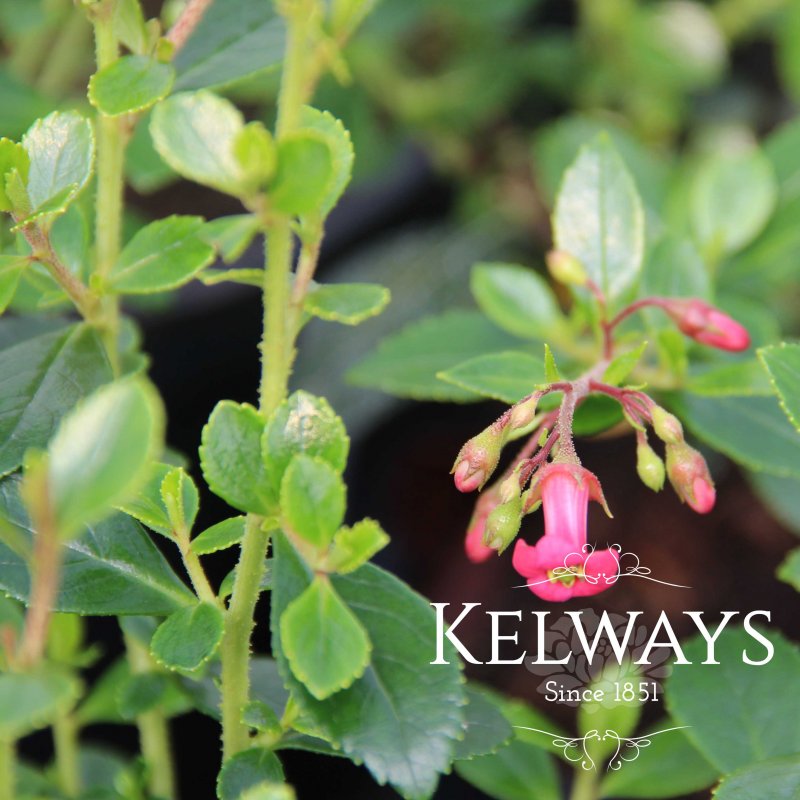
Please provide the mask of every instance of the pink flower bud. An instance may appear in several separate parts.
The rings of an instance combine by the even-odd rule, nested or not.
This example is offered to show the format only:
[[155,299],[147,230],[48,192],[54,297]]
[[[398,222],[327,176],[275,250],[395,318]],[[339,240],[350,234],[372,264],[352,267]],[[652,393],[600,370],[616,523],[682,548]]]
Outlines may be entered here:
[[704,514],[710,512],[714,506],[716,496],[713,481],[704,458],[699,452],[685,443],[667,445],[666,456],[667,475],[674,489],[682,501],[688,503],[690,507],[698,513]]
[[698,299],[667,299],[662,302],[661,306],[684,334],[705,345],[729,351],[741,351],[747,349],[751,343],[748,331],[742,325],[720,310]]
[[469,524],[464,544],[467,557],[473,563],[481,563],[485,561],[498,551],[484,544],[484,538],[488,515],[501,503],[497,493],[490,489],[482,495],[477,503]]
[[527,427],[535,419],[538,402],[542,396],[542,392],[536,392],[512,406],[509,425],[510,430],[516,431]]
[[510,413],[506,412],[503,416],[479,434],[468,441],[461,449],[451,471],[454,475],[454,482],[460,492],[470,492],[482,487],[496,468],[507,435]]

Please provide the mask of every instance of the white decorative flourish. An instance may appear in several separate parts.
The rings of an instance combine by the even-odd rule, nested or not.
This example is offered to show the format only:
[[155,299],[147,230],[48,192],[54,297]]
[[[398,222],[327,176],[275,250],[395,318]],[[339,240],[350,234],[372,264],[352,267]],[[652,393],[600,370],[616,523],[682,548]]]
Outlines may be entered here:
[[623,763],[635,761],[642,749],[649,746],[653,737],[673,731],[685,729],[691,726],[679,726],[653,732],[645,736],[633,737],[621,737],[616,731],[607,729],[601,734],[597,728],[589,731],[582,737],[567,738],[548,731],[516,725],[512,727],[541,734],[550,737],[552,746],[561,749],[565,759],[574,764],[579,764],[582,769],[586,771],[597,770],[597,765],[589,753],[587,743],[596,740],[600,742],[611,740],[615,742],[615,750],[609,759],[605,770],[620,770]]
[[[614,585],[621,577],[637,577],[668,586],[688,589],[692,587],[664,581],[651,577],[652,569],[642,566],[639,557],[630,551],[623,551],[619,544],[612,544],[607,548],[615,551],[619,556],[615,559],[617,568],[614,574],[599,573],[595,575],[586,572],[586,566],[590,561],[595,552],[595,546],[588,543],[582,546],[580,552],[574,551],[565,555],[563,566],[558,566],[550,571],[550,577],[543,580],[519,585],[512,588],[525,588],[571,577],[582,580],[591,585],[596,585],[601,582],[607,585]],[[623,570],[623,562],[627,557],[632,563],[627,564]]]

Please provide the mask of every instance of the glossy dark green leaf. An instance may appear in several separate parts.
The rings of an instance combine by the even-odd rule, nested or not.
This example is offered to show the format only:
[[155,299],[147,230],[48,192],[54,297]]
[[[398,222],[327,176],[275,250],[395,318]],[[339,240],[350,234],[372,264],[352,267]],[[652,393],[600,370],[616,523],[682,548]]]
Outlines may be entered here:
[[[136,521],[122,514],[118,514],[86,529],[82,536],[65,543],[60,589],[53,610],[84,615],[167,615],[184,606],[196,603],[196,598],[174,573],[158,549]],[[11,476],[0,483],[0,518],[10,523],[29,549],[33,543],[30,524],[19,496],[19,479]],[[27,600],[30,584],[30,578],[25,558],[0,541],[0,562],[4,563],[0,575],[0,588],[16,599]]]
[[795,800],[800,794],[800,756],[794,755],[789,757],[772,759],[738,770],[724,777],[714,793],[715,800],[776,800]]
[[478,356],[436,374],[441,380],[477,394],[511,404],[534,392],[537,386],[545,382],[544,362],[526,352],[509,351]]
[[198,555],[205,555],[229,548],[239,543],[244,536],[245,522],[245,516],[238,516],[221,521],[202,532],[191,542],[191,549]]
[[[462,733],[464,692],[455,653],[449,646],[445,649],[450,665],[431,665],[431,647],[435,637],[435,619],[429,604],[394,577],[370,564],[348,575],[331,577],[331,583],[367,631],[373,646],[371,662],[364,675],[349,688],[319,702],[293,676],[284,656],[279,655],[279,664],[284,678],[304,713],[326,738],[339,744],[349,758],[363,761],[379,783],[389,782],[406,797],[416,800],[429,797],[436,785],[439,774],[449,768],[455,741]],[[272,607],[273,652],[281,653],[278,621],[289,603],[306,589],[313,579],[283,535],[278,533],[275,540],[276,575]]]
[[266,781],[283,782],[283,772],[280,761],[272,751],[264,748],[252,748],[238,753],[224,762],[217,781],[217,795],[220,800],[240,800],[241,795],[246,791]]
[[27,673],[6,673],[0,675],[0,736],[8,740],[13,740],[39,728],[45,727],[59,711],[66,711],[79,697],[80,687],[76,680],[68,674],[54,671]]
[[756,359],[748,359],[740,361],[730,362],[703,363],[692,365],[684,389],[695,394],[712,397],[730,395],[765,396],[774,395],[774,389],[762,364]]
[[172,65],[162,63],[151,57],[142,55],[128,55],[122,57],[95,73],[90,80],[89,85],[88,97],[93,106],[107,116],[115,116],[143,111],[165,97],[170,91],[175,79],[175,71]]
[[756,493],[776,519],[795,534],[800,535],[800,479],[793,477],[782,477],[763,472],[749,472],[748,477],[751,484]]
[[376,284],[362,283],[314,285],[306,296],[304,303],[305,311],[321,319],[348,325],[356,325],[381,313],[390,301],[390,291],[385,287]]
[[465,727],[464,738],[457,742],[454,753],[454,760],[466,760],[493,753],[510,740],[513,734],[511,726],[490,693],[473,684],[468,684],[466,690],[468,703],[465,709]]
[[792,424],[800,431],[800,344],[783,344],[760,349],[758,355],[769,375],[780,400],[781,406]]
[[204,602],[192,607],[188,607],[175,612],[164,621],[155,632],[150,644],[151,655],[161,665],[171,670],[194,671],[208,661],[216,652],[222,639],[224,620],[223,613],[220,608],[210,603]]

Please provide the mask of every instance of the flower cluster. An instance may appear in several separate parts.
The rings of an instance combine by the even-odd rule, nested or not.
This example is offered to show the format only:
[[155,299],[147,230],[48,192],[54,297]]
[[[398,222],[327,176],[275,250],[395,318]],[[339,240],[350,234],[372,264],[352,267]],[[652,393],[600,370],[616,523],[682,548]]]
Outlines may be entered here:
[[[575,381],[552,382],[536,389],[462,447],[452,469],[456,487],[464,493],[483,488],[497,468],[504,444],[526,434],[529,438],[507,471],[481,494],[468,527],[465,546],[468,558],[475,563],[485,562],[494,552],[502,553],[517,536],[523,517],[543,507],[544,535],[533,545],[518,539],[514,548],[512,565],[526,579],[526,586],[541,599],[555,602],[596,594],[613,585],[619,574],[619,555],[613,548],[598,550],[587,542],[587,517],[589,500],[597,501],[610,516],[598,478],[581,465],[573,443],[572,422],[576,407],[590,394],[604,394],[617,400],[636,435],[637,473],[647,487],[660,492],[667,478],[680,499],[698,513],[709,513],[717,499],[713,481],[703,456],[686,442],[681,422],[637,387],[614,387],[601,381],[608,364],[608,357]],[[718,309],[698,300],[655,297],[637,301],[604,325],[607,342],[614,327],[631,313],[648,305],[663,309],[683,333],[703,344],[735,352],[749,346],[749,335],[741,325]],[[559,406],[541,412],[542,398],[558,393],[562,395]],[[647,440],[651,430],[664,446],[665,458],[660,457]]]

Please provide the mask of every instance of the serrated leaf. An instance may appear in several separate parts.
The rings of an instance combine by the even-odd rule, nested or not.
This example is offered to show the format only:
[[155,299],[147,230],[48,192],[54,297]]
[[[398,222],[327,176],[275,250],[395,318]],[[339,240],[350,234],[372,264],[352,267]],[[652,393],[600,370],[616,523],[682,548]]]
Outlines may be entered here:
[[155,463],[150,466],[150,472],[144,483],[133,497],[118,505],[118,509],[133,517],[149,528],[171,539],[173,531],[169,516],[161,495],[161,486],[165,477],[173,468],[167,464]]
[[212,526],[201,533],[191,542],[191,550],[198,555],[205,555],[229,548],[240,542],[244,535],[245,523],[245,517],[239,516],[224,520]]
[[47,478],[48,494],[58,528],[62,536],[68,536],[80,526],[96,521],[109,514],[113,507],[133,496],[145,480],[152,458],[163,448],[164,418],[163,406],[154,388],[143,380],[129,379],[110,384],[97,390],[65,417],[47,450]]
[[435,636],[435,619],[429,604],[394,577],[369,563],[349,575],[331,577],[333,587],[363,625],[373,645],[372,658],[363,677],[347,688],[322,701],[315,699],[292,674],[282,654],[278,621],[289,603],[306,589],[313,579],[281,532],[275,538],[276,579],[271,612],[273,652],[278,653],[282,675],[304,713],[322,736],[339,745],[346,756],[364,763],[379,783],[389,782],[410,800],[421,800],[430,796],[441,772],[449,768],[455,739],[462,734],[464,690],[460,680],[458,660],[451,646],[444,649],[450,665],[431,666],[431,644]]
[[800,651],[777,632],[762,632],[774,646],[774,656],[769,662],[756,667],[743,662],[743,651],[756,659],[764,658],[765,648],[741,628],[723,630],[715,645],[715,658],[720,664],[702,664],[707,655],[707,644],[701,636],[681,644],[685,655],[692,665],[676,665],[666,684],[667,705],[679,724],[688,725],[687,736],[712,765],[724,773],[758,762],[767,754],[777,756],[800,752],[800,727],[797,716],[784,698],[797,696],[800,691]]
[[553,353],[549,345],[545,342],[544,347],[544,370],[545,382],[549,384],[558,382],[562,379]]
[[790,585],[800,593],[800,548],[796,548],[789,553],[778,568],[776,575],[780,580]]
[[551,289],[547,281],[532,270],[517,265],[501,263],[479,263],[472,268],[470,280],[471,291],[480,308],[498,327],[524,339],[542,339],[551,334],[554,327],[564,322]]
[[359,386],[370,387],[403,397],[444,401],[476,401],[481,395],[437,378],[438,373],[446,372],[458,364],[481,355],[518,346],[519,342],[492,324],[479,312],[451,311],[415,322],[380,342],[377,349],[356,365],[348,374],[348,380]]
[[[201,234],[202,239],[214,248],[225,263],[229,264],[238,260],[249,246],[259,231],[259,224],[255,216],[251,214],[242,214],[222,217],[206,222]],[[259,271],[260,282],[263,283],[263,273]]]
[[173,613],[158,627],[150,643],[150,651],[153,658],[160,664],[169,669],[190,672],[196,670],[210,659],[216,652],[223,636],[224,618],[222,610],[211,603],[203,602],[193,607],[185,608]]
[[149,56],[139,55],[127,55],[118,59],[93,75],[89,82],[88,98],[92,105],[106,116],[115,116],[143,111],[168,95],[175,80],[175,71],[173,65],[163,63]]
[[369,663],[371,646],[367,632],[333,588],[326,576],[318,575],[306,589],[287,606],[280,619],[281,644],[292,671],[315,698],[322,700],[349,686],[361,676]]
[[790,422],[800,431],[800,344],[782,344],[761,349],[757,352],[759,358],[768,372],[779,397],[781,405]]
[[330,544],[343,519],[345,510],[345,487],[338,471],[326,461],[318,457],[313,458],[303,453],[293,457],[283,477],[280,495],[283,528],[293,536],[299,538],[317,548],[325,548]]
[[9,212],[13,210],[14,204],[5,189],[6,176],[11,170],[16,170],[23,184],[27,181],[29,172],[30,162],[27,152],[22,145],[4,137],[0,141],[0,211]]
[[166,163],[183,177],[235,196],[245,191],[248,185],[246,175],[234,154],[234,141],[244,126],[244,119],[240,111],[229,101],[206,91],[176,94],[160,103],[152,113],[150,128],[154,146]]
[[80,688],[76,680],[65,673],[50,671],[27,674],[23,673],[10,673],[0,674],[0,738],[11,741],[35,730],[46,726],[58,712],[66,710],[79,696]]
[[294,455],[302,454],[321,458],[339,472],[345,469],[350,444],[344,424],[325,398],[317,397],[300,389],[291,395],[273,412],[267,424],[262,441],[263,457],[269,480],[277,496],[285,472]]
[[391,297],[389,289],[376,284],[362,283],[314,285],[307,294],[304,303],[305,311],[321,319],[348,325],[356,325],[381,313],[388,304]]
[[456,761],[470,759],[495,752],[510,740],[513,734],[511,726],[490,693],[473,684],[467,684],[466,691],[468,703],[465,709],[465,737],[456,743],[454,757]]
[[555,205],[553,224],[555,248],[570,254],[579,260],[589,276],[612,303],[635,283],[641,270],[644,244],[644,215],[641,202],[634,183],[608,135],[602,134],[581,149],[574,163],[565,173]]
[[337,203],[344,192],[351,179],[355,155],[349,131],[344,127],[343,123],[327,111],[321,111],[306,105],[302,110],[300,120],[300,127],[316,131],[324,136],[329,146],[332,160],[332,178],[327,192],[321,204],[322,215],[327,216]]
[[92,174],[94,155],[94,137],[91,122],[75,112],[54,112],[33,125],[21,140],[30,160],[30,168],[26,185],[32,216],[44,213],[61,213],[80,190],[85,186]]
[[[79,537],[64,543],[60,588],[52,610],[89,616],[114,615],[167,615],[184,606],[196,602],[194,595],[174,573],[159,550],[137,522],[122,513],[88,527]],[[0,518],[12,526],[29,551],[34,541],[31,525],[19,496],[19,477],[10,477],[0,482]],[[0,589],[18,600],[27,601],[30,585],[30,576],[25,556],[10,549],[4,541],[0,541]]]
[[512,404],[534,391],[536,386],[544,382],[545,378],[544,366],[541,360],[527,353],[521,352],[504,352],[478,356],[437,374],[441,380],[482,396]]
[[203,430],[200,451],[201,468],[206,481],[212,491],[238,510],[270,515],[274,508],[276,497],[268,480],[262,457],[261,440],[265,429],[264,420],[252,406],[225,400],[218,403]]
[[122,718],[126,720],[132,720],[141,714],[153,709],[160,703],[166,692],[168,685],[168,680],[166,675],[156,672],[133,673],[120,685],[116,699],[119,712]]
[[365,519],[358,522],[350,528],[346,526],[339,529],[334,536],[331,550],[326,560],[327,565],[330,570],[342,574],[351,572],[364,564],[389,543],[389,537],[375,520]]
[[246,791],[264,782],[283,782],[283,772],[280,761],[274,753],[264,748],[252,748],[238,753],[225,761],[219,774],[217,782],[217,795],[220,800],[240,800],[241,795]]
[[281,726],[279,718],[273,709],[263,701],[255,700],[248,703],[244,708],[242,712],[242,722],[249,727],[262,732],[281,733]]
[[333,162],[333,153],[326,137],[313,131],[300,130],[286,135],[278,141],[277,168],[268,190],[270,204],[276,209],[290,215],[306,215],[315,212],[323,213],[323,206],[327,201],[334,181]]
[[638,347],[617,356],[610,362],[603,375],[603,381],[613,386],[620,386],[628,377],[637,365],[648,345],[647,341],[641,343]]
[[794,755],[788,757],[770,759],[736,771],[729,775],[725,776],[713,794],[714,800],[751,800],[756,797],[760,800],[793,800],[800,795],[800,756]]
[[199,508],[199,496],[198,489],[189,475],[180,467],[176,467],[169,470],[163,479],[160,489],[161,498],[168,515],[172,529],[184,532],[190,532],[194,524]]
[[214,249],[203,240],[204,222],[200,217],[172,215],[149,224],[140,230],[123,249],[109,276],[109,287],[113,292],[127,294],[143,294],[169,290],[183,285],[214,260]]

